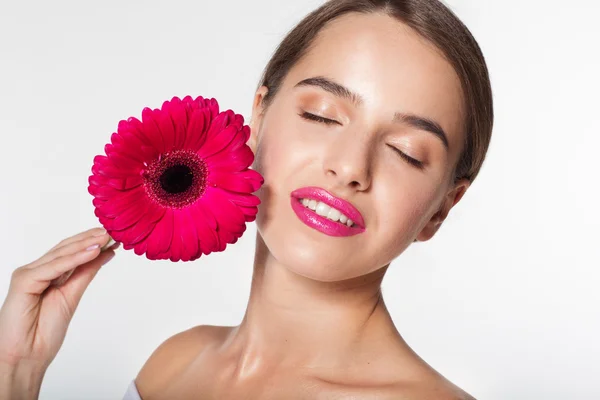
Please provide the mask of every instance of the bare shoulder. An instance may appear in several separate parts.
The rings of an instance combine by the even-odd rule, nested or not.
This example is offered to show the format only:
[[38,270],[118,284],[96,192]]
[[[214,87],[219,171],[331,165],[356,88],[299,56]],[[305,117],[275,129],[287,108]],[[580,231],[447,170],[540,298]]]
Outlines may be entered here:
[[475,400],[477,399],[442,376],[438,376],[416,382],[406,383],[395,386],[390,394],[390,398],[399,399],[440,400]]
[[142,397],[161,390],[171,382],[175,377],[186,369],[202,352],[206,347],[219,341],[233,328],[226,326],[200,325],[176,334],[170,337],[160,344],[150,356],[141,369],[135,379],[135,383]]
[[411,370],[410,379],[401,379],[399,385],[395,387],[397,390],[397,395],[396,399],[448,400],[477,400],[476,398],[452,382],[427,362],[411,349],[413,360],[412,368],[400,368],[400,370]]
[[450,385],[441,385],[436,387],[434,386],[427,388],[422,388],[415,391],[415,399],[432,400],[477,400],[473,396],[461,389],[452,384]]
[[413,352],[414,357],[411,363],[396,363],[389,369],[393,371],[402,371],[399,377],[394,372],[391,377],[391,381],[386,387],[385,398],[400,400],[476,400],[476,398],[452,382]]

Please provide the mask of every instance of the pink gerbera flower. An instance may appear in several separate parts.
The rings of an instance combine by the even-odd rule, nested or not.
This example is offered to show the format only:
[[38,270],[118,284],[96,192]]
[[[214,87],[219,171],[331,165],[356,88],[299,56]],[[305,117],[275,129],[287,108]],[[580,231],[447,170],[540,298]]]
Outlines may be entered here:
[[137,255],[145,254],[148,259],[169,259],[173,261],[190,261],[212,252],[223,251],[228,243],[235,243],[246,229],[246,223],[255,220],[260,200],[252,194],[262,186],[263,177],[255,171],[248,169],[255,157],[246,143],[250,134],[250,128],[244,124],[244,118],[230,110],[220,112],[216,99],[192,98],[188,96],[182,99],[176,97],[163,103],[162,109],[144,108],[141,121],[133,117],[119,122],[118,131],[112,134],[111,142],[105,146],[106,155],[95,156],[88,191],[94,196],[95,214],[114,240],[122,243],[124,249],[133,249]]

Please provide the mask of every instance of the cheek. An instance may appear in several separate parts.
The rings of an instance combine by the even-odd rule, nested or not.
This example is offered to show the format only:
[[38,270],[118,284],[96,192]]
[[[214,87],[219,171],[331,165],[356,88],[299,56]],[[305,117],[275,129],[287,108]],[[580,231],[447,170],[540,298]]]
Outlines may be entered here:
[[298,152],[294,151],[294,146],[289,133],[276,126],[266,126],[265,124],[261,133],[261,139],[257,145],[253,167],[258,172],[264,177],[264,185],[255,193],[260,199],[259,213],[257,216],[257,224],[260,231],[268,222],[272,220],[271,216],[276,215],[280,215],[282,210],[275,209],[277,205],[283,207],[287,206],[286,200],[290,192],[295,188],[290,186],[290,177],[294,177],[294,166],[297,162]]
[[265,179],[265,184],[283,186],[293,178],[298,178],[307,165],[312,164],[318,156],[319,150],[315,143],[294,124],[290,123],[272,123],[268,126],[265,125],[261,134],[262,138],[257,147],[257,151],[255,155],[255,164],[257,171],[261,173]]
[[290,158],[294,156],[294,152],[289,147],[289,141],[283,140],[283,135],[278,136],[277,134],[268,137],[269,133],[265,132],[265,137],[258,147],[255,156],[255,162],[257,171],[261,173],[265,179],[265,185],[272,185],[281,182],[281,175],[284,175],[286,170],[286,164],[289,164]]
[[381,235],[388,238],[394,238],[395,241],[404,242],[417,234],[422,228],[427,221],[437,198],[437,189],[432,185],[428,184],[426,179],[415,179],[407,177],[400,180],[395,175],[388,184],[382,186],[382,191],[373,197],[379,200],[377,205],[378,215],[378,219],[381,223]]

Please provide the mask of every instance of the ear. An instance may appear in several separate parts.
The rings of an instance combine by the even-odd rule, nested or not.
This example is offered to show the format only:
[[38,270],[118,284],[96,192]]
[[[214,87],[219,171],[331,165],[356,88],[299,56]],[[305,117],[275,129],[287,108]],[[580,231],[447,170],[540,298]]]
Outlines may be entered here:
[[470,185],[470,181],[467,179],[461,179],[453,185],[453,188],[447,193],[438,210],[431,218],[417,236],[415,241],[426,241],[432,238],[441,226],[448,215],[450,210],[457,204],[464,195]]
[[258,136],[260,129],[265,110],[263,104],[264,98],[268,92],[268,88],[265,86],[261,86],[257,91],[254,98],[252,109],[252,116],[249,125],[251,132],[250,137],[247,143],[251,149],[253,153],[256,153],[256,149],[258,141]]

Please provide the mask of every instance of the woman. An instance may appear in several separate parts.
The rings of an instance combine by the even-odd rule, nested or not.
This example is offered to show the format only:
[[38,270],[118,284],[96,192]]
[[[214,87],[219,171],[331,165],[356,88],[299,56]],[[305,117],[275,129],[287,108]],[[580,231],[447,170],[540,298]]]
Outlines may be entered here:
[[[253,102],[250,145],[255,154],[254,167],[266,180],[257,194],[262,200],[256,222],[258,230],[251,292],[246,314],[239,327],[198,326],[171,337],[158,347],[132,382],[126,398],[167,399],[463,399],[473,398],[434,370],[411,350],[397,331],[382,299],[380,286],[389,264],[413,242],[430,240],[478,174],[489,145],[493,119],[491,89],[484,58],[466,27],[442,4],[434,0],[331,0],[307,16],[282,42],[267,66]],[[44,372],[58,351],[80,297],[100,266],[115,254],[98,250],[110,239],[101,229],[94,229],[65,240],[37,261],[15,270],[8,295],[0,314],[0,354],[2,398],[36,398]],[[50,281],[78,267],[61,288],[50,286]]]

